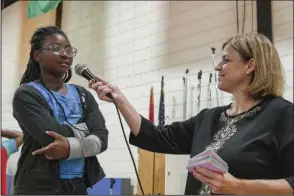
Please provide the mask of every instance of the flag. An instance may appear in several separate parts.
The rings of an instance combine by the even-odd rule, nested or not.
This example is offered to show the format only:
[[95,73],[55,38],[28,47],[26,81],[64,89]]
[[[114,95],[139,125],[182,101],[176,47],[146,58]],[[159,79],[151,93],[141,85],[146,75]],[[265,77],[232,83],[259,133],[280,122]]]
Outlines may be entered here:
[[164,95],[164,78],[162,75],[161,88],[160,100],[159,109],[159,113],[158,118],[159,122],[158,126],[161,127],[163,127],[165,124],[165,110]]
[[28,5],[27,11],[27,15],[29,18],[33,18],[39,16],[48,12],[51,10],[56,9],[59,3],[63,1],[61,0],[29,0]]
[[150,91],[150,95],[149,110],[149,121],[153,123],[154,125],[154,99],[153,86],[152,86]]

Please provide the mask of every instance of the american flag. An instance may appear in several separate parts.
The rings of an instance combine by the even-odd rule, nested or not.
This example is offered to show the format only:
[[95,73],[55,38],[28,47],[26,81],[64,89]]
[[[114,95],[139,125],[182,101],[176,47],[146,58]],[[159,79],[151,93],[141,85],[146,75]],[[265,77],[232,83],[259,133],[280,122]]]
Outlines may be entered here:
[[158,118],[159,122],[158,126],[161,127],[163,127],[165,124],[165,111],[164,96],[164,78],[162,75],[161,88],[160,102],[159,107],[159,114]]

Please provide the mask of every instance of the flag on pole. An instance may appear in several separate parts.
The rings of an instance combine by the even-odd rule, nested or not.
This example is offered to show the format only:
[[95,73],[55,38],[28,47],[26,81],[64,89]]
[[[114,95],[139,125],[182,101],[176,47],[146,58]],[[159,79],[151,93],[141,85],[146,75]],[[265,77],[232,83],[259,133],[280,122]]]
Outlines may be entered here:
[[27,15],[29,18],[33,18],[39,16],[48,12],[52,10],[57,8],[58,4],[64,0],[29,0],[28,3]]
[[164,76],[162,76],[161,87],[160,101],[159,108],[159,117],[158,115],[159,125],[157,126],[162,127],[165,125],[165,110],[164,95]]
[[154,96],[153,87],[152,85],[150,92],[150,96],[149,111],[149,121],[153,123],[154,125]]

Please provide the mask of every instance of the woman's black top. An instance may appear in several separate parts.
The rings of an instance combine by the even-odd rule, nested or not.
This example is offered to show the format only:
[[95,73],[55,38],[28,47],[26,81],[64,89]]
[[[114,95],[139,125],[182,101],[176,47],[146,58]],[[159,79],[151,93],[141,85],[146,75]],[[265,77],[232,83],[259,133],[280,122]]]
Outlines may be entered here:
[[[141,130],[137,136],[130,134],[130,143],[143,149],[155,152],[171,154],[190,154],[192,157],[203,151],[208,147],[213,148],[228,165],[230,174],[241,179],[286,179],[294,190],[294,140],[293,103],[277,97],[266,97],[263,101],[253,107],[246,112],[233,116],[228,116],[226,111],[230,105],[211,109],[204,109],[196,116],[182,122],[175,122],[162,128],[156,127],[142,116]],[[209,188],[196,179],[188,172],[185,194],[211,194]]]

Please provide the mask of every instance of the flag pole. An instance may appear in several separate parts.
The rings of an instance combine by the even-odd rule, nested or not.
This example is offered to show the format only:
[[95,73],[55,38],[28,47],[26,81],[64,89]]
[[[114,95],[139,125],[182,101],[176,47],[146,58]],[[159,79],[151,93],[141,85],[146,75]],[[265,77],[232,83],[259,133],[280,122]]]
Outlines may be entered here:
[[202,71],[201,69],[198,73],[198,79],[197,94],[197,115],[200,111],[200,107],[201,93],[201,83],[202,75]]
[[187,74],[189,73],[189,69],[187,69],[185,73],[185,76],[183,78],[183,120],[186,120],[187,116],[187,87],[188,79]]
[[212,56],[214,71],[214,79],[215,83],[214,86],[215,84],[216,99],[217,106],[219,106],[219,90],[217,84],[217,77],[215,68],[216,68],[215,53],[215,49],[216,48],[212,47],[211,46]]
[[211,85],[212,80],[212,76],[213,76],[211,72],[209,75],[208,93],[208,98],[207,107],[210,108],[212,107],[212,94],[211,96],[212,92]]

